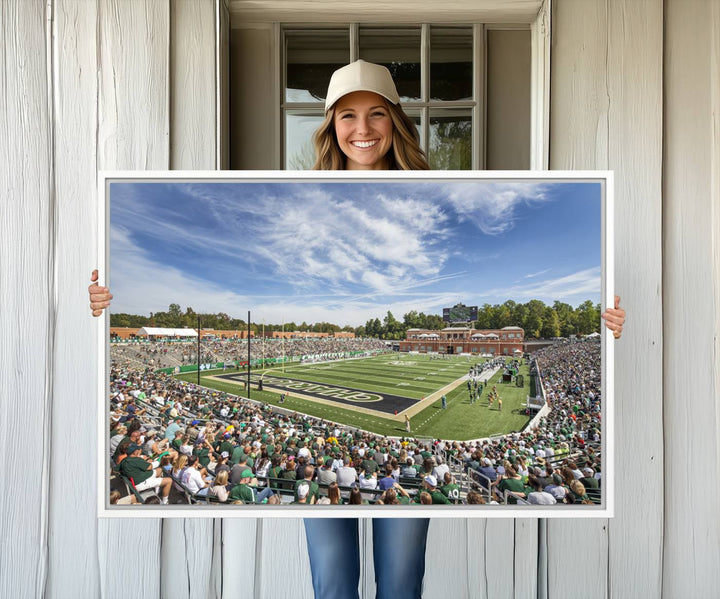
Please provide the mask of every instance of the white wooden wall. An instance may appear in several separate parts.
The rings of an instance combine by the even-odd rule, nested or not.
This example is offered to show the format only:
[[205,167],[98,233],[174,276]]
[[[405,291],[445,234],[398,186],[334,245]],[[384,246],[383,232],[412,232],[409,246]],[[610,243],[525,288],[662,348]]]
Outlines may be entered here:
[[[718,596],[720,592],[720,213],[720,3],[699,1],[672,2],[667,5],[665,51],[665,103],[663,211],[664,390],[664,429],[665,451],[663,589],[668,596]],[[696,494],[698,482],[707,477],[708,489]],[[678,568],[689,556],[694,558],[689,567]]]
[[[6,0],[0,3],[2,77],[0,81],[0,410],[0,597],[159,597],[312,597],[302,522],[298,521],[175,520],[99,521],[95,518],[95,467],[77,468],[95,455],[94,321],[89,314],[85,289],[95,261],[96,169],[213,169],[222,163],[224,105],[218,99],[216,20],[227,16],[225,0]],[[429,534],[425,596],[429,598],[560,597],[716,597],[720,595],[720,104],[720,2],[698,0],[552,0],[550,168],[613,169],[616,173],[616,283],[630,318],[616,350],[616,518],[603,521],[433,520]],[[371,558],[362,579],[365,595],[373,595]],[[365,555],[372,558],[367,530]]]

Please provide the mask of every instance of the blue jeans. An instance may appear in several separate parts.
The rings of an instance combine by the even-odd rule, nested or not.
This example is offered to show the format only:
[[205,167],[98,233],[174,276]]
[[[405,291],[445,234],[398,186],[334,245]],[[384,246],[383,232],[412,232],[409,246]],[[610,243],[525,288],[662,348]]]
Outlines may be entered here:
[[257,493],[257,502],[259,503],[268,498],[274,495],[274,493],[270,487],[268,486],[263,489]]
[[[376,599],[420,599],[425,563],[425,551],[429,518],[374,518],[373,522],[373,550],[376,588]],[[304,522],[311,567],[313,588],[316,599],[359,599],[358,588],[360,570],[358,520],[354,518],[306,518]]]

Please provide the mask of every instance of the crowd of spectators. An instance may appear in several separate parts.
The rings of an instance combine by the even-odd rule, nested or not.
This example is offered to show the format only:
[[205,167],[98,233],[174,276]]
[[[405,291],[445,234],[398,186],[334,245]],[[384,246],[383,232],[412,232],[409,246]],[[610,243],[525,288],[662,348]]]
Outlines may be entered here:
[[[328,338],[315,338],[275,339],[270,338],[250,339],[250,360],[275,360],[283,357],[304,362],[310,362],[344,358],[357,353],[376,353],[389,351],[386,342],[373,338]],[[121,342],[111,343],[111,358],[118,360],[130,360],[136,364],[154,368],[165,368],[197,363],[198,347],[197,341],[175,340],[142,340],[131,343]],[[200,345],[201,363],[233,362],[246,362],[248,358],[248,341],[239,339],[215,339],[204,337]]]
[[[221,503],[393,504],[526,503],[542,505],[597,502],[601,483],[600,422],[600,342],[585,341],[550,347],[535,354],[551,411],[532,429],[475,442],[424,441],[414,438],[390,438],[285,410],[178,380],[117,354],[112,362],[110,381],[110,453],[113,469],[143,489],[156,488],[161,502],[214,501]],[[460,481],[466,476],[470,483],[462,493]]]
[[533,428],[476,443],[439,443],[442,449],[463,465],[483,493],[497,501],[510,496],[509,502],[516,502],[518,498],[533,504],[576,503],[599,503],[602,474],[601,445],[601,384],[600,341],[588,339],[560,344],[536,352],[533,356],[537,363],[546,399],[550,409]]

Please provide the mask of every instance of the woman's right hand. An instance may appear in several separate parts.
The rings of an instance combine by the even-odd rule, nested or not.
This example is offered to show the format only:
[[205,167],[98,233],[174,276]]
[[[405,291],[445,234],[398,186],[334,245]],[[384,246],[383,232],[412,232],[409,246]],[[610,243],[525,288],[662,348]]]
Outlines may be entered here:
[[92,283],[88,288],[90,302],[90,306],[92,311],[92,315],[96,317],[101,315],[104,309],[110,305],[110,301],[113,297],[108,288],[97,285],[98,275],[98,270],[96,269],[92,272],[91,279]]

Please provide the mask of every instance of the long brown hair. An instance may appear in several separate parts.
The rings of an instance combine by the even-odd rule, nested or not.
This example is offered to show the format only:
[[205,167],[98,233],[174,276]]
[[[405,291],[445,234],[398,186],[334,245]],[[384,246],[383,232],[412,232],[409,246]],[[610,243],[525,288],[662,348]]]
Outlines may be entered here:
[[[402,109],[400,105],[384,101],[393,124],[392,141],[392,146],[387,155],[389,160],[389,170],[430,170],[424,151],[420,148],[418,132],[413,121]],[[334,124],[335,105],[326,112],[325,118],[313,135],[312,139],[315,150],[316,158],[313,170],[346,170],[346,157],[340,149],[336,136]]]
[[330,500],[331,504],[337,505],[341,503],[341,497],[339,487],[336,482],[332,482],[328,487],[328,491],[327,495]]

